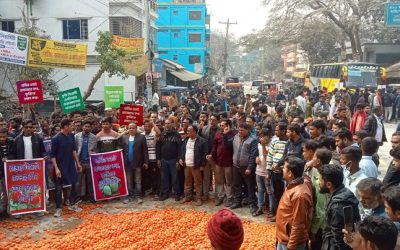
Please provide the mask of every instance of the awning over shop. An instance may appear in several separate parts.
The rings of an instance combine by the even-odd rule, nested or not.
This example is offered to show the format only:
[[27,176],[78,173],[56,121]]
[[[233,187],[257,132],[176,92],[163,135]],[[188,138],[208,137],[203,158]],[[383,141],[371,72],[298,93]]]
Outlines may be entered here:
[[204,76],[188,71],[183,69],[183,70],[176,71],[174,70],[169,70],[170,73],[176,77],[183,81],[193,81],[201,79]]
[[391,66],[387,69],[387,77],[390,78],[400,78],[400,62]]
[[198,80],[202,78],[203,78],[203,76],[199,74],[197,74],[187,70],[184,66],[177,63],[168,59],[160,59],[163,61],[166,71],[167,71],[172,75],[180,80],[184,82],[188,82]]

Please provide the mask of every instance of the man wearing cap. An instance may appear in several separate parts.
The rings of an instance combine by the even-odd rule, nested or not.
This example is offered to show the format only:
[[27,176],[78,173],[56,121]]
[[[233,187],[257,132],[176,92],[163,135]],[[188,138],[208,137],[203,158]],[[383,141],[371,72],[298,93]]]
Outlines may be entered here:
[[244,232],[242,223],[239,217],[229,209],[224,208],[215,213],[208,223],[207,230],[207,234],[211,244],[211,249],[224,250],[236,250],[240,249],[244,239]]

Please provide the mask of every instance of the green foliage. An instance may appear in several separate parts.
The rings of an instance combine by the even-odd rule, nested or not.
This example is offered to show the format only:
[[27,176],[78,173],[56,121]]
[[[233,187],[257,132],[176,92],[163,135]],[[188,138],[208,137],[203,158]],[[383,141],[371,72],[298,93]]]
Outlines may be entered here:
[[100,31],[98,34],[98,40],[96,43],[95,50],[99,55],[97,56],[97,60],[100,64],[102,70],[108,73],[109,77],[116,75],[124,79],[128,76],[126,75],[122,59],[124,58],[126,54],[124,50],[118,48],[112,44],[113,40],[113,36],[110,32],[106,31]]

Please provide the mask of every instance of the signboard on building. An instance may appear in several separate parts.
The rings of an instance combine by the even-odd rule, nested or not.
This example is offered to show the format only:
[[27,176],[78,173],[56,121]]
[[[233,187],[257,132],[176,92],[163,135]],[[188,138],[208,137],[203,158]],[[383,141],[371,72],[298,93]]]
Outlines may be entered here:
[[135,57],[142,56],[144,53],[144,38],[127,38],[113,35],[113,45],[126,51],[126,55],[130,57]]
[[124,62],[124,66],[126,74],[131,75],[138,77],[141,76],[147,72],[149,68],[149,60],[147,55],[144,55],[137,59],[131,60],[127,60]]
[[68,43],[50,40],[35,38],[30,37],[30,43],[28,57],[28,66],[35,67],[60,68],[85,69],[86,64],[87,50],[87,44]]
[[124,102],[124,90],[123,86],[104,86],[104,93],[105,107],[108,108],[119,108],[121,104],[125,103]]
[[9,212],[10,210],[11,215],[16,215],[39,212],[46,212],[46,204],[45,171],[45,164],[44,159],[33,159],[31,160],[7,160],[5,163],[5,174],[6,188],[8,196]]
[[28,37],[21,35],[0,30],[0,62],[8,63],[12,64],[23,65],[25,66],[27,62],[28,44]]
[[36,80],[17,81],[17,89],[19,101],[20,104],[24,104],[39,103],[43,102],[43,95],[42,84],[41,80]]
[[139,126],[142,126],[143,124],[144,106],[140,105],[126,104],[121,104],[120,107],[120,120],[119,124],[122,126],[123,125],[128,125],[131,123],[135,123]]
[[385,23],[387,27],[400,27],[400,2],[398,3],[386,3],[386,19]]
[[152,62],[152,69],[153,79],[161,79],[162,77],[163,66],[163,62],[162,61],[158,59],[154,59]]
[[67,113],[66,114],[70,113],[75,110],[80,110],[84,109],[84,105],[83,101],[79,87],[75,88],[59,92],[58,94],[63,113]]

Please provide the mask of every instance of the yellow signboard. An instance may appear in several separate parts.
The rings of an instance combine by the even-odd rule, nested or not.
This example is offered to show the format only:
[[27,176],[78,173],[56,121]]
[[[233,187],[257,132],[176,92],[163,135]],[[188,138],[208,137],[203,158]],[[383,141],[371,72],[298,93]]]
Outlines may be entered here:
[[113,45],[126,51],[127,56],[135,57],[138,56],[142,56],[144,53],[144,38],[128,38],[117,36],[113,36]]
[[69,43],[62,42],[37,38],[30,38],[29,50],[28,57],[28,66],[33,67],[61,68],[85,69],[86,64],[87,50],[87,45],[83,44]]
[[125,60],[124,62],[124,66],[126,74],[136,76],[140,76],[146,73],[149,69],[149,60],[147,55],[145,55],[137,59],[131,60]]

